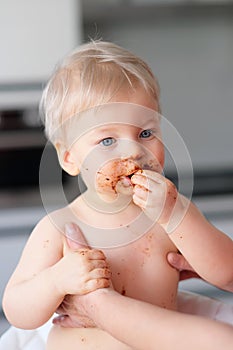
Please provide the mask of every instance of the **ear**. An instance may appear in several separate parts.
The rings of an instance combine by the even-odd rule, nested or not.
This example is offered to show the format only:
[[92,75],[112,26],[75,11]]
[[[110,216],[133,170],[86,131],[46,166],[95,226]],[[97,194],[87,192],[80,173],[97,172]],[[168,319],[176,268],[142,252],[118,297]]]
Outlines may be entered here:
[[59,162],[61,166],[69,175],[74,176],[78,175],[80,171],[79,170],[77,163],[74,158],[72,154],[71,150],[67,150],[64,144],[60,143],[56,143],[55,146],[58,156]]

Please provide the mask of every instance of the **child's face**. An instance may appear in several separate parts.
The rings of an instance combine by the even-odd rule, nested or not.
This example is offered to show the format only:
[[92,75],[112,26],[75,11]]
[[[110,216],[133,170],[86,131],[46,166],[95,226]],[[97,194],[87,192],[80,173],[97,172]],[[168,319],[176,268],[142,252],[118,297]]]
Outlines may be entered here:
[[[93,115],[84,115],[82,120],[77,120],[77,127],[72,128],[72,139],[70,153],[78,168],[82,175],[84,181],[89,189],[92,188],[98,193],[113,199],[117,195],[119,183],[123,183],[130,189],[131,185],[130,176],[138,170],[149,169],[161,173],[164,165],[164,149],[161,138],[160,122],[157,110],[157,103],[143,90],[137,90],[137,92],[122,92],[115,96],[113,103],[107,104]],[[76,130],[80,130],[77,136]]]

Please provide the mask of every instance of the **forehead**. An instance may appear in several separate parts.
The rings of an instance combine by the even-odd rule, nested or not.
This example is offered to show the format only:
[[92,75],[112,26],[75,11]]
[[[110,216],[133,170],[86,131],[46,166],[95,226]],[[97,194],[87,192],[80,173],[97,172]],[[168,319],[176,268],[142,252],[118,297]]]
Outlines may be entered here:
[[111,128],[116,128],[118,124],[122,124],[137,127],[142,129],[149,124],[153,123],[153,125],[159,125],[160,120],[160,116],[157,111],[151,109],[143,106],[131,103],[123,103],[115,102],[95,107],[86,111],[80,113],[70,118],[66,121],[64,126],[66,130],[66,135],[69,146],[78,139],[85,134],[95,130],[108,130]]

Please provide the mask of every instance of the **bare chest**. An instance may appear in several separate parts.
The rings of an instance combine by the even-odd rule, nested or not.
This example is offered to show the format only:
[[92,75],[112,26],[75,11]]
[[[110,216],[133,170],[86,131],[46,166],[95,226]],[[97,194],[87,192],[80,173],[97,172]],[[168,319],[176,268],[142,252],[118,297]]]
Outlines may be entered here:
[[159,235],[153,232],[151,232],[135,242],[123,247],[104,251],[110,265],[112,273],[112,281],[115,289],[123,295],[138,299],[171,309],[175,309],[176,305],[176,300],[178,281],[178,272],[169,265],[166,258],[168,252],[176,250],[169,238],[163,234]]

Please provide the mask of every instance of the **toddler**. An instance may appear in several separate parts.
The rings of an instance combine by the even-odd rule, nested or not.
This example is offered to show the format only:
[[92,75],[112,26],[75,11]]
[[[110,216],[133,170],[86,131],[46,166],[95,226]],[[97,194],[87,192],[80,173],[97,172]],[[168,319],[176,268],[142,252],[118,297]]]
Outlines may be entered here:
[[[56,148],[61,167],[69,174],[75,176],[80,173],[88,189],[65,207],[46,216],[37,224],[26,245],[21,258],[6,288],[3,303],[5,313],[10,323],[20,328],[31,329],[41,326],[54,314],[66,295],[85,293],[98,287],[108,286],[110,273],[106,267],[105,256],[108,262],[114,287],[121,294],[172,310],[176,310],[179,273],[167,263],[167,253],[179,250],[202,278],[218,287],[233,291],[233,245],[232,240],[207,222],[195,206],[177,192],[176,187],[162,175],[164,163],[164,146],[161,138],[159,92],[158,84],[148,65],[142,60],[126,50],[112,43],[97,41],[83,45],[64,59],[54,72],[43,93],[42,101],[46,134]],[[110,349],[125,350],[130,348],[96,327],[69,329],[55,326],[50,334],[47,349]],[[64,236],[65,224],[72,221],[81,228],[90,246],[98,249],[71,251]],[[81,270],[83,262],[87,261],[85,270]]]

